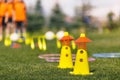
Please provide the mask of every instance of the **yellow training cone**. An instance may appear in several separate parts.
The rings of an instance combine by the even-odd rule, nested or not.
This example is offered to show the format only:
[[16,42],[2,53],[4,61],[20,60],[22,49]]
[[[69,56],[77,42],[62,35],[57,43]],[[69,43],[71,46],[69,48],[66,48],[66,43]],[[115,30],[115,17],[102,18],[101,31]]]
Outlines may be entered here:
[[57,38],[56,42],[57,44],[57,48],[61,48],[61,44],[59,40]]
[[30,38],[26,37],[25,42],[26,45],[29,45],[30,43]]
[[13,43],[12,42],[9,38],[8,42],[9,46]]
[[69,46],[63,46],[61,50],[61,52],[59,64],[58,68],[73,68],[73,64],[72,59],[71,50]]
[[9,38],[6,38],[4,42],[5,47],[6,46],[10,46],[12,42]]
[[31,40],[29,34],[27,33],[28,34],[24,33],[23,34],[24,38],[25,36],[25,44],[28,45],[32,42],[29,40]]
[[58,68],[73,68],[72,55],[70,47],[70,41],[74,39],[70,36],[69,36],[68,32],[65,32],[64,35],[60,40],[62,42],[62,46],[61,50],[60,59],[59,63]]
[[83,49],[79,49],[77,52],[75,64],[73,71],[74,72],[70,72],[71,74],[78,75],[89,75],[93,73],[90,73],[88,61],[87,52]]
[[73,71],[74,72],[70,72],[71,74],[78,75],[88,75],[92,74],[91,72],[90,74],[88,60],[87,52],[86,49],[87,51],[86,43],[91,42],[91,40],[86,37],[84,33],[83,32],[80,36],[75,42],[78,46],[78,50],[77,51],[75,65]]
[[9,43],[8,39],[5,39],[4,44],[5,46],[9,46]]
[[38,38],[38,46],[41,51],[42,49],[42,43],[40,38]]
[[35,48],[34,40],[32,38],[31,40],[31,49],[34,50]]
[[46,49],[46,44],[44,36],[42,40],[44,41],[42,41],[43,47],[44,52]]

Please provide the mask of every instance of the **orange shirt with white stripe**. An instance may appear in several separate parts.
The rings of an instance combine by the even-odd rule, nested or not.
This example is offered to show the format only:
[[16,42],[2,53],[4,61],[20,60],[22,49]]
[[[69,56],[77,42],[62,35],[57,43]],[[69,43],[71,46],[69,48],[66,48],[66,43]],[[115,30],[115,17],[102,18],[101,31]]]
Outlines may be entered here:
[[17,21],[26,21],[26,6],[24,2],[15,2],[14,5],[14,20]]

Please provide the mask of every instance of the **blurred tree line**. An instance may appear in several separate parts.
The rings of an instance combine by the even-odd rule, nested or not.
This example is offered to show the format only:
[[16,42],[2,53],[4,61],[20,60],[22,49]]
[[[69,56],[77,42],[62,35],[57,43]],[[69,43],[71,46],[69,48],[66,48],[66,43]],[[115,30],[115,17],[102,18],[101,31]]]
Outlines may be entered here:
[[[53,11],[53,14],[50,19],[50,24],[48,25],[49,27],[47,28],[54,28],[59,29],[64,27],[65,28],[68,30],[72,28],[78,28],[82,26],[82,27],[85,26],[88,28],[91,28],[91,30],[94,29],[90,26],[94,26],[90,23],[91,16],[85,15],[86,13],[90,13],[89,12],[93,7],[90,3],[83,0],[82,0],[83,2],[83,6],[77,10],[79,11],[80,9],[81,13],[79,14],[78,12],[78,14],[75,18],[73,23],[69,23],[64,20],[65,16],[60,10],[59,6],[57,4],[56,7]],[[45,24],[45,20],[42,13],[42,9],[40,3],[41,3],[40,0],[37,0],[35,8],[35,10],[34,14],[28,13],[28,25],[27,30],[31,32],[39,31],[40,30],[46,26],[44,26]],[[108,15],[108,23],[106,24],[106,28],[111,29],[109,30],[117,28],[120,26],[120,21],[119,19],[115,21],[113,19],[114,15],[111,11]]]
[[40,4],[40,0],[37,0],[35,8],[34,12],[35,11],[34,13],[30,13],[29,10],[27,14],[28,21],[28,25],[27,29],[30,33],[31,32],[37,31],[41,29],[44,23],[44,19],[42,15],[43,14],[40,14],[42,9],[41,8]]
[[[64,17],[65,19],[65,15],[63,14],[62,13],[60,10],[59,6],[57,4],[54,10],[53,9],[53,14],[50,19],[50,23],[49,26],[48,24],[49,28],[54,28],[59,29],[65,27],[63,28],[69,29],[74,27],[78,27],[83,24],[82,21],[80,17],[77,17],[73,20],[76,20],[72,23],[69,23],[65,22]],[[43,25],[45,24],[45,20],[42,13],[42,9],[40,3],[41,3],[40,0],[37,0],[35,8],[34,12],[35,11],[33,14],[32,14],[28,12],[27,14],[28,20],[28,25],[27,30],[31,32],[33,32],[41,29],[46,26]]]

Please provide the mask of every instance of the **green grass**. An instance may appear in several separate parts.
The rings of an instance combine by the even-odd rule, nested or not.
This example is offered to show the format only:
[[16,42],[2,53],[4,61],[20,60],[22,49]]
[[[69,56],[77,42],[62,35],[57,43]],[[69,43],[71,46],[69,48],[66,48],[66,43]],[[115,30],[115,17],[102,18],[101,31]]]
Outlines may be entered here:
[[[13,49],[9,47],[5,47],[3,44],[3,42],[0,42],[0,80],[119,80],[120,78],[120,59],[118,58],[113,58],[109,59],[103,58],[96,58],[96,61],[90,63],[90,70],[93,71],[94,74],[90,76],[74,76],[69,74],[70,71],[72,71],[72,69],[58,69],[57,67],[58,63],[49,63],[44,60],[38,58],[38,55],[48,53],[59,53],[60,51],[60,50],[56,48],[55,42],[54,40],[52,41],[47,41],[47,46],[48,50],[46,51],[41,51],[37,49],[33,50],[30,49],[30,47],[23,44],[22,43],[22,48],[17,49]],[[94,32],[92,33],[87,33],[87,37],[88,37],[93,40],[93,42],[88,44],[88,51],[89,56],[92,56],[93,53],[110,52],[120,52],[120,36],[119,32],[120,30],[116,31],[114,31],[108,34],[98,34]],[[77,38],[80,35],[76,35]],[[76,50],[72,51],[75,52],[76,52]]]

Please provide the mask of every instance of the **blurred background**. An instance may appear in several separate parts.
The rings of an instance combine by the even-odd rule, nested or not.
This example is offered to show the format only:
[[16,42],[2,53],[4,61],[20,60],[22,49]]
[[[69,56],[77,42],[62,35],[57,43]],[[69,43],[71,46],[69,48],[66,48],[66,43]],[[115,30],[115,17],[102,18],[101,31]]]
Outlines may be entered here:
[[69,31],[72,29],[80,29],[84,31],[83,29],[85,29],[91,31],[95,31],[99,33],[103,33],[105,31],[109,32],[111,31],[119,28],[120,22],[119,24],[120,18],[120,1],[118,0],[82,0],[24,0],[27,6],[28,28],[27,26],[28,31],[33,32],[39,31],[44,29],[53,29],[51,28],[58,29],[63,29]]

